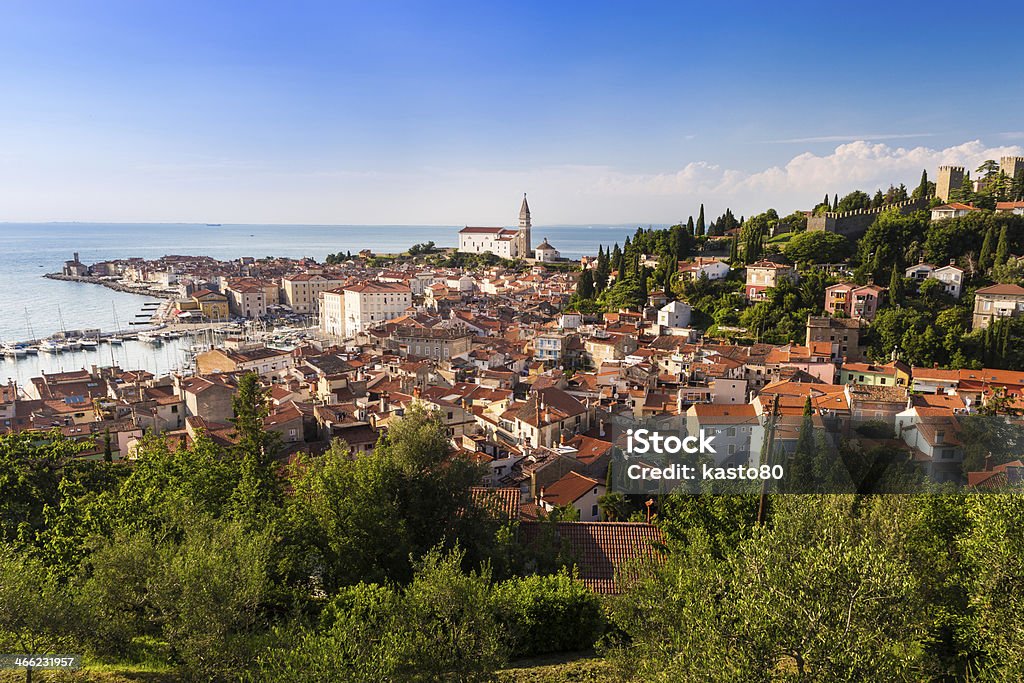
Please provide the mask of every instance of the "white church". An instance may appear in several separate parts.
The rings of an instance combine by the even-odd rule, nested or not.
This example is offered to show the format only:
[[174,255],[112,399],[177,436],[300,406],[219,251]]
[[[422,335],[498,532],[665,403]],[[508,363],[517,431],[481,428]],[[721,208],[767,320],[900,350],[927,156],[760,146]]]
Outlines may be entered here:
[[530,258],[532,254],[530,210],[524,193],[520,212],[518,229],[513,229],[498,227],[464,227],[459,234],[459,252],[480,254],[489,252],[504,259]]

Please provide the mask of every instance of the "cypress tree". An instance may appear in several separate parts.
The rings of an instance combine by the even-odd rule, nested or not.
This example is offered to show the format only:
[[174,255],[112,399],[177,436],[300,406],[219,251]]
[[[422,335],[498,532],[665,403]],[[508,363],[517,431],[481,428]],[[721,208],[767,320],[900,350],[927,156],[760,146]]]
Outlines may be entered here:
[[593,274],[590,268],[585,268],[578,280],[576,293],[579,298],[583,300],[593,299],[595,292]]
[[903,298],[903,282],[901,274],[894,262],[891,272],[889,286],[889,294],[890,302],[894,305],[902,304]]
[[991,266],[993,251],[994,227],[989,227],[984,238],[979,257],[979,267],[983,272],[988,270]]
[[695,230],[695,235],[701,236],[705,234],[705,212],[703,202],[700,206],[699,215],[696,223]]
[[695,226],[693,216],[692,218],[692,214],[688,219],[686,226],[687,232],[691,236],[695,235]]
[[622,276],[623,256],[623,252],[616,241],[613,248],[610,266],[612,271],[617,271],[620,278]]
[[838,196],[837,192],[834,196],[832,205],[832,209],[833,211],[837,210],[837,208],[839,203]]
[[995,254],[994,266],[1004,265],[1009,257],[1008,244],[1007,225],[1003,225],[1000,232]]
[[929,183],[926,169],[923,168],[920,182],[915,195],[919,198],[927,197],[929,193]]
[[829,195],[828,197],[827,192],[822,202],[827,212],[831,210]]
[[104,461],[108,462],[112,462],[112,438],[109,427],[106,427],[104,435]]
[[999,363],[1000,367],[1007,368],[1010,352],[1010,329],[1011,325],[1008,320],[1003,324],[1002,336],[1002,340]]

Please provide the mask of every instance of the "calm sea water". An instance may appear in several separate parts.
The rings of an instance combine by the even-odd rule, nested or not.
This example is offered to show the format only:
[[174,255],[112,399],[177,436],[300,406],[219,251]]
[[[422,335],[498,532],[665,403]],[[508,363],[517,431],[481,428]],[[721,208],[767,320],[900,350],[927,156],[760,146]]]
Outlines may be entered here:
[[[232,224],[215,227],[193,224],[118,224],[62,223],[34,224],[0,223],[0,292],[0,341],[16,341],[47,336],[57,331],[97,327],[106,330],[114,329],[114,309],[121,327],[126,329],[150,298],[117,292],[95,285],[48,280],[41,275],[58,271],[76,250],[84,263],[136,256],[154,258],[169,254],[208,255],[222,260],[246,256],[308,256],[321,260],[329,253],[369,248],[381,252],[401,251],[414,244],[433,240],[439,246],[456,246],[459,226],[357,226]],[[637,226],[597,225],[593,226],[534,226],[532,235],[535,244],[546,238],[567,257],[596,253],[599,244],[621,243]],[[22,382],[42,370],[57,371],[110,363],[110,352],[105,348],[99,352],[48,356],[0,363],[0,381],[15,378]],[[126,344],[116,361],[124,366],[164,372],[180,363],[176,349],[155,350],[143,345]]]

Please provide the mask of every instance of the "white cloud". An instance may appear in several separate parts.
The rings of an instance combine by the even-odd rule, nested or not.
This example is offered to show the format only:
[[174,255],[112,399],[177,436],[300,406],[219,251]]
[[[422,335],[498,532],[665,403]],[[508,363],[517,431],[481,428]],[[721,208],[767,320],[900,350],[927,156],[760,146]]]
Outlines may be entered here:
[[536,224],[647,224],[684,220],[704,202],[708,217],[718,216],[729,206],[738,215],[749,215],[773,207],[783,213],[812,206],[824,195],[860,189],[870,192],[899,182],[913,188],[925,168],[933,179],[938,165],[961,164],[974,171],[985,159],[1024,154],[1023,146],[987,146],[978,139],[947,148],[901,147],[861,140],[837,146],[826,154],[800,153],[780,165],[755,170],[731,168],[708,161],[692,161],[675,170],[653,173],[627,172],[609,165],[565,165],[518,169],[421,167],[398,170],[327,168],[304,169],[282,168],[260,162],[238,163],[222,159],[188,159],[185,163],[123,169],[104,166],[6,165],[0,168],[0,195],[5,211],[0,220],[191,221],[196,222],[367,224],[508,225],[517,219],[521,191],[528,192]]
[[773,140],[764,141],[770,144],[810,143],[825,142],[849,142],[861,140],[867,141],[890,140],[905,139],[927,137],[933,137],[935,133],[906,133],[898,134],[867,134],[845,135],[826,135]]

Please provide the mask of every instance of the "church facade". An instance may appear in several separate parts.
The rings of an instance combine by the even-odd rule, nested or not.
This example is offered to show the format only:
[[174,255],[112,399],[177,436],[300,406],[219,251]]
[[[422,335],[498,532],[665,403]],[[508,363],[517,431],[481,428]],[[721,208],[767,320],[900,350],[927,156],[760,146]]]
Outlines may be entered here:
[[483,254],[489,252],[504,259],[528,258],[532,256],[531,227],[531,216],[525,193],[520,210],[518,229],[495,227],[464,227],[459,234],[459,252]]

